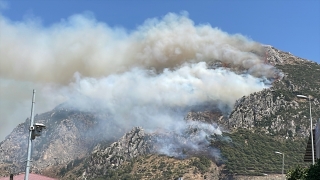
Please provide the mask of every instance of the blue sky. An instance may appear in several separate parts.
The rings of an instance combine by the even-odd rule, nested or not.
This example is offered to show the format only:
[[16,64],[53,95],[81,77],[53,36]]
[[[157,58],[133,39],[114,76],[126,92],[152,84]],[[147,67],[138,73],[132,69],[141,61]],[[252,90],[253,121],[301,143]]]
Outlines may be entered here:
[[225,1],[220,0],[208,1],[181,1],[175,0],[171,1],[167,0],[163,1],[110,1],[96,0],[92,1],[86,0],[74,1],[76,0],[60,1],[49,0],[45,1],[35,0],[24,1],[20,0],[10,1],[5,1],[1,0],[1,14],[12,21],[22,21],[31,18],[39,18],[44,26],[49,26],[73,15],[88,11],[92,12],[97,20],[105,23],[112,27],[117,26],[125,27],[128,31],[133,30],[147,19],[156,17],[160,18],[170,12],[179,13],[183,11],[188,12],[190,18],[197,24],[209,24],[213,27],[218,27],[229,34],[239,33],[263,44],[269,44],[281,50],[290,52],[295,55],[304,58],[320,63],[320,1],[316,0],[301,1],[293,0],[279,0],[257,1],[252,0],[234,1],[229,0]]

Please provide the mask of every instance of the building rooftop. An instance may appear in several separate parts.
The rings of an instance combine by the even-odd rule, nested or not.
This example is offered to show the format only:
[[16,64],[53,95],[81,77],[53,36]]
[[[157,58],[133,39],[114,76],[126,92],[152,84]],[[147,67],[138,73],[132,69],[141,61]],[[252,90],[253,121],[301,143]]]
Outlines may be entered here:
[[[29,180],[59,180],[54,178],[43,176],[44,175],[35,174],[30,173],[29,176]],[[13,176],[13,180],[24,180],[24,178],[25,174],[18,174],[20,175],[15,175]],[[10,179],[9,175],[8,177],[0,177],[0,180],[10,180]]]

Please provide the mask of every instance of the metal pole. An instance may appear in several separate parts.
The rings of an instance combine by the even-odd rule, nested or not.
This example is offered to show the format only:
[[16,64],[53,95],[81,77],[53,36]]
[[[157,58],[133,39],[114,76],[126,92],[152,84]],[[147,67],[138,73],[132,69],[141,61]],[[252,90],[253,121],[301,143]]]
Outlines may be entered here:
[[284,153],[283,153],[276,151],[275,152],[275,153],[283,155],[282,164],[282,177],[284,177],[285,179],[284,174]]
[[282,166],[282,177],[284,174],[284,153],[282,153],[283,157]]
[[310,97],[312,96],[308,95],[308,97],[304,95],[297,95],[297,97],[307,99],[309,100],[310,109],[309,107],[310,111],[310,132],[311,130],[310,134],[311,136],[311,140],[312,156],[312,162],[314,166],[315,163],[314,154],[314,150],[313,135],[313,130],[312,123],[313,125],[312,121],[311,106],[311,99]]
[[34,129],[34,125],[33,127],[34,121],[34,112],[35,96],[35,92],[37,91],[33,90],[33,96],[32,100],[31,115],[30,121],[29,134],[28,144],[27,161],[25,173],[25,177],[24,180],[28,180],[30,168],[31,155],[32,145],[32,133]]
[[310,123],[311,135],[311,139],[312,153],[312,158],[313,166],[315,164],[314,153],[314,148],[313,137],[313,133],[312,120],[311,107],[311,103],[310,96],[309,94],[309,98],[310,110]]

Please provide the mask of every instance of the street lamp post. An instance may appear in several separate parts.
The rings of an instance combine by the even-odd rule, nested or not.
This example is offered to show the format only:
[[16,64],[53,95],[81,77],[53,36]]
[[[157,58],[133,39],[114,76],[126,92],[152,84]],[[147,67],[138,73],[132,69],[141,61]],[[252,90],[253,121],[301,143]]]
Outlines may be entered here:
[[26,167],[24,180],[29,180],[29,175],[31,158],[32,150],[32,142],[35,138],[36,136],[40,136],[43,129],[47,128],[46,127],[44,124],[40,123],[34,123],[34,113],[35,95],[36,90],[33,90],[32,104],[31,111],[30,125],[29,130],[28,146],[27,155]]
[[28,180],[29,176],[30,166],[31,156],[32,142],[33,138],[32,140],[32,135],[34,128],[33,123],[34,125],[34,112],[35,96],[35,90],[33,90],[33,95],[32,102],[31,113],[30,124],[29,131],[28,146],[27,157],[27,161],[25,173],[25,178],[23,179]]
[[284,174],[284,153],[282,153],[277,151],[274,153],[281,154],[283,156],[282,161],[282,177]]
[[311,134],[310,132],[311,136],[311,140],[312,154],[312,162],[313,166],[315,164],[314,151],[313,135],[312,120],[311,108],[311,104],[310,95],[309,96],[301,95],[297,95],[297,97],[307,99],[309,100],[309,105],[310,109],[309,107],[310,113],[310,128]]

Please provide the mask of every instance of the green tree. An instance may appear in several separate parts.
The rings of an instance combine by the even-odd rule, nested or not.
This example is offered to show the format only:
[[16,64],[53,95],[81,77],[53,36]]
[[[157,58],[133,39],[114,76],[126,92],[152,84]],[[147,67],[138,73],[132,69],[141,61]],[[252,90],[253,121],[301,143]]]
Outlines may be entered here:
[[319,180],[320,178],[320,159],[318,159],[316,163],[314,165],[310,165],[310,169],[309,167],[306,177],[307,180]]
[[320,159],[318,159],[316,163],[313,165],[311,164],[309,168],[304,168],[299,166],[294,169],[288,171],[287,175],[286,176],[288,180],[319,180],[320,178]]
[[302,180],[306,179],[306,175],[307,175],[308,168],[304,168],[300,166],[299,166],[294,169],[292,169],[288,171],[286,176],[288,180]]

